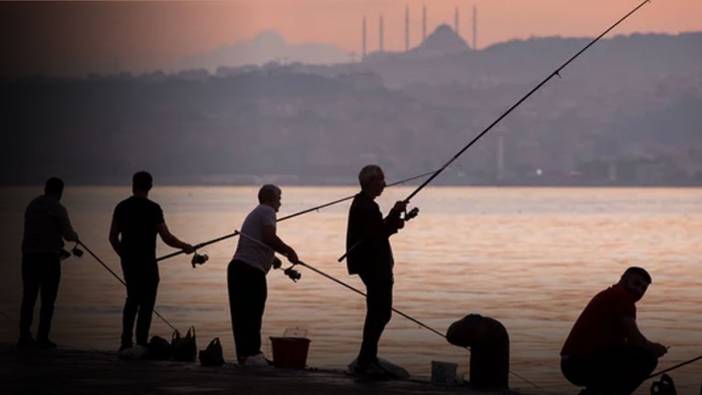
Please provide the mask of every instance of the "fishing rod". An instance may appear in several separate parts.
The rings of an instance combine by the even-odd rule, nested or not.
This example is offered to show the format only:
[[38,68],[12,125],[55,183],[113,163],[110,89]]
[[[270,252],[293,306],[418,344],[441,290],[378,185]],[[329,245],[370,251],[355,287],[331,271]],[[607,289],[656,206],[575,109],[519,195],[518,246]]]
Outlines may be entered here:
[[[626,19],[652,0],[645,0],[637,6],[585,46],[552,72],[518,101],[510,107],[501,115],[480,133],[461,149],[433,174],[416,188],[408,197],[404,199],[404,203],[409,203],[409,201],[440,174],[452,163],[503,119],[555,76],[561,78],[560,72],[574,60],[598,41],[605,35]],[[359,241],[348,249],[338,260],[340,262],[361,242]]]
[[673,366],[659,371],[648,376],[646,379],[650,379],[681,367],[690,364],[699,360],[702,359],[702,355],[696,357]]
[[[103,261],[86,245],[82,241],[78,240],[76,244],[80,245],[99,263],[114,277],[123,285],[127,287],[126,282],[116,273]],[[176,331],[178,330],[174,326],[154,308],[152,310],[154,314],[173,330]]]
[[[296,276],[289,273],[296,264],[311,270],[316,273],[366,298],[367,298],[367,294],[343,281],[340,280],[308,264],[303,261],[298,259],[297,263],[293,263],[289,268],[284,269],[286,275],[294,281],[300,278],[300,274],[296,272]],[[429,331],[440,336],[445,339],[448,337],[443,333],[411,316],[391,306],[391,310],[395,313]],[[538,389],[544,392],[548,392],[544,388],[523,376],[518,374],[510,369],[509,373]],[[246,234],[237,231],[240,236],[269,249],[273,249],[270,246]],[[464,347],[466,350],[471,351],[470,347]]]
[[[345,201],[353,199],[356,195],[351,195],[330,202],[307,209],[279,218],[276,222],[279,222],[294,218],[298,216],[322,209]],[[210,240],[198,244],[193,246],[196,250],[215,243],[240,235],[237,230],[235,232]],[[386,187],[389,187],[401,184],[433,174],[436,171],[431,171],[400,180],[387,185]],[[182,249],[157,258],[157,261],[165,260],[185,253]]]

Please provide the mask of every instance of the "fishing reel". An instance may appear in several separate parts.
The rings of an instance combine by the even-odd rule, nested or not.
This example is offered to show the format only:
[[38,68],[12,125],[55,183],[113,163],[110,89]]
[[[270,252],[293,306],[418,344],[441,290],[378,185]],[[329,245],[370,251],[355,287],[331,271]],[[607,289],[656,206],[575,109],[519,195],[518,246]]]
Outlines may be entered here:
[[406,211],[402,214],[401,219],[405,221],[405,222],[409,221],[414,218],[418,215],[419,211],[418,207],[415,207],[410,210],[411,211]]
[[78,243],[76,242],[75,246],[74,246],[69,253],[66,249],[61,249],[59,253],[59,257],[61,261],[65,260],[71,257],[72,256],[74,256],[78,258],[82,257],[84,253],[81,249],[78,248]]
[[196,252],[195,251],[191,260],[191,264],[194,269],[198,265],[204,265],[209,259],[208,255],[206,253],[200,254]]
[[[284,274],[294,282],[296,282],[301,279],[301,273],[294,269],[295,263],[289,267],[284,269],[283,270]],[[272,266],[275,269],[282,269],[282,261],[278,258],[274,256]]]

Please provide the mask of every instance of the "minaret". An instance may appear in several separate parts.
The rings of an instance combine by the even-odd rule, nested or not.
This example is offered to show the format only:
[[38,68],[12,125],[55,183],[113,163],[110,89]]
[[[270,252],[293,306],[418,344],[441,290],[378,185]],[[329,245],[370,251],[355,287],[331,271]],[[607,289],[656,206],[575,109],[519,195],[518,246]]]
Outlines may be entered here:
[[365,60],[367,53],[367,34],[366,21],[366,17],[364,14],[362,21],[362,52],[361,61]]
[[472,38],[473,50],[477,50],[477,6],[474,5],[473,7],[472,24],[473,36]]
[[384,31],[383,18],[382,14],[379,18],[379,52],[384,52]]
[[456,35],[460,36],[459,27],[459,10],[457,6],[455,7],[454,18],[454,30],[456,34]]
[[405,52],[409,51],[410,41],[409,34],[410,36],[409,17],[409,8],[406,4],[405,13]]
[[422,7],[422,44],[426,38],[427,18],[426,7],[424,4]]

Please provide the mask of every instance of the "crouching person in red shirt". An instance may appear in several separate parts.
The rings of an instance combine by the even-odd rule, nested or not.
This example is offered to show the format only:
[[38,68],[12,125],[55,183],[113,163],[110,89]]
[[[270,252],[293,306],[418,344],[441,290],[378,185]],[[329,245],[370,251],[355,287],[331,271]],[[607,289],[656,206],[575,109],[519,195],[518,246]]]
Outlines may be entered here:
[[631,394],[654,370],[660,357],[666,353],[667,348],[660,344],[649,341],[639,330],[636,323],[636,310],[635,303],[641,299],[652,281],[651,277],[647,271],[639,267],[630,267],[624,273],[618,283],[599,293],[592,299],[576,321],[561,351],[561,367],[564,377],[577,386],[586,387],[582,394]]

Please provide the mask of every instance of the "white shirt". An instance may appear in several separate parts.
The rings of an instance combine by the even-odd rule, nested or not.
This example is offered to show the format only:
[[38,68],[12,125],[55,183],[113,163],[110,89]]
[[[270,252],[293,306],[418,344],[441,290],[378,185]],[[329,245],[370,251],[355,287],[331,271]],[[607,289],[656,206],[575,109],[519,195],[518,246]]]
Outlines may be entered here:
[[[263,245],[263,230],[264,226],[271,226],[276,227],[276,211],[271,207],[264,204],[260,204],[248,214],[241,227],[240,232],[247,236],[240,236],[237,247],[233,259],[241,261],[266,273],[271,269],[274,256],[273,248]],[[258,242],[251,240],[252,239],[257,240]]]

